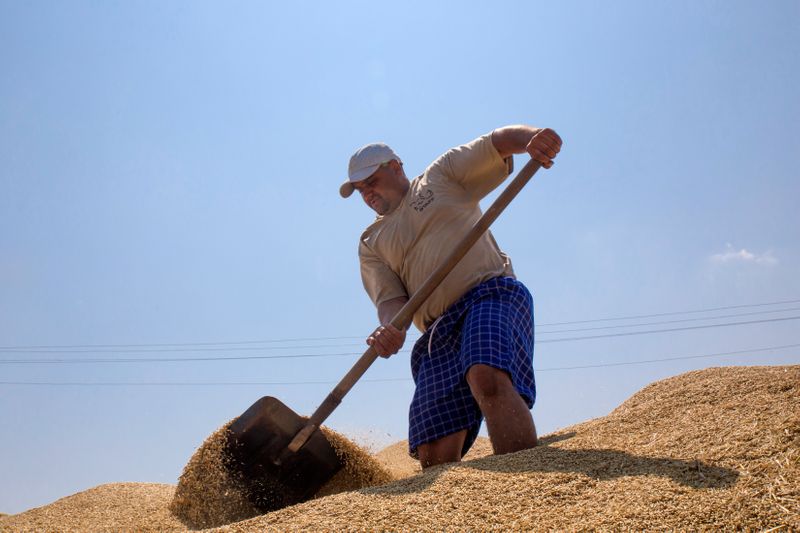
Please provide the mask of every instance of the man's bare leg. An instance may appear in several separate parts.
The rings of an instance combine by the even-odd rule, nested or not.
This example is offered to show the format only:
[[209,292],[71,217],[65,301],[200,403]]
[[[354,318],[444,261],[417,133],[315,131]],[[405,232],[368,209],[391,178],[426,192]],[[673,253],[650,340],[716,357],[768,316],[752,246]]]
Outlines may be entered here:
[[440,464],[451,462],[457,462],[461,460],[461,454],[466,436],[468,430],[462,430],[458,432],[444,437],[435,441],[424,444],[418,446],[417,451],[421,465],[423,469]]
[[505,454],[537,446],[537,434],[530,410],[514,387],[510,378],[506,372],[487,365],[478,364],[471,367],[467,373],[467,382],[486,420],[488,431],[495,454]]

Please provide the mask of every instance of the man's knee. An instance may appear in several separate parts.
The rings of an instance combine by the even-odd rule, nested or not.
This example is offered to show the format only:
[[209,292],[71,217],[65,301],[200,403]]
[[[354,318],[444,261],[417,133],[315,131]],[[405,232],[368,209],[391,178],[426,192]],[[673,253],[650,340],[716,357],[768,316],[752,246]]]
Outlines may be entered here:
[[457,462],[461,460],[461,454],[467,432],[465,429],[455,433],[431,442],[419,445],[417,448],[417,452],[422,468],[426,468],[440,464],[452,462]]
[[472,393],[475,398],[479,401],[496,397],[514,388],[509,375],[504,371],[487,365],[477,364],[469,368],[466,378]]

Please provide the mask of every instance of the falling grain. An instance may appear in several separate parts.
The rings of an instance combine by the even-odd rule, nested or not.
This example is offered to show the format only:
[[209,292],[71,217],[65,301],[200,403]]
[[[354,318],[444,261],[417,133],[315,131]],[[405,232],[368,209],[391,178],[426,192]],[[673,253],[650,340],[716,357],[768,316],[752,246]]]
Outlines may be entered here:
[[[236,477],[236,469],[231,468],[226,445],[231,421],[212,434],[198,449],[187,464],[180,478],[170,509],[187,525],[193,528],[215,527],[240,521],[261,514],[257,507],[253,505],[248,497],[248,491],[240,478]],[[324,496],[386,483],[393,479],[389,472],[365,450],[342,435],[323,426],[322,432],[333,447],[343,464],[342,469],[318,491],[316,497]],[[262,479],[259,483],[269,483],[271,479]],[[261,493],[271,493],[262,489]]]
[[260,513],[250,502],[241,480],[233,476],[232,469],[227,468],[228,460],[226,448],[228,430],[232,420],[210,435],[190,459],[179,479],[175,494],[169,509],[190,527],[199,529],[224,525],[256,516]]
[[315,497],[318,498],[342,492],[355,490],[387,483],[395,479],[390,472],[366,450],[342,435],[328,428],[322,427],[323,433],[328,441],[333,447],[341,461],[343,466],[339,472],[319,490]]

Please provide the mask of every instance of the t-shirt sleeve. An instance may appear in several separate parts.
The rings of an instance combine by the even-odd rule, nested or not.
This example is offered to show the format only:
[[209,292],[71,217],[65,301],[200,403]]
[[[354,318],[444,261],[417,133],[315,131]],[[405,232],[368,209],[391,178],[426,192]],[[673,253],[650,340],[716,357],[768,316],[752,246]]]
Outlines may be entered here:
[[431,167],[437,170],[448,179],[462,186],[473,199],[479,200],[488,194],[504,181],[512,170],[513,160],[511,156],[503,160],[491,141],[491,132],[465,144],[451,149],[434,162]]
[[398,275],[369,248],[364,242],[359,242],[359,255],[361,274],[363,286],[376,307],[386,301],[403,296],[408,296],[406,289]]

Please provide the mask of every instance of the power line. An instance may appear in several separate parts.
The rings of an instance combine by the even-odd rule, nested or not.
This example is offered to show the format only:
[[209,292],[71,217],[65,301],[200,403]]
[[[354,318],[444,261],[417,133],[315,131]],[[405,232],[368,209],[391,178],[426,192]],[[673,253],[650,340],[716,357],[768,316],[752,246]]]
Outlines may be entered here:
[[[345,352],[343,353],[248,356],[201,357],[175,358],[94,358],[46,359],[8,359],[0,360],[0,364],[77,364],[108,363],[189,362],[212,361],[287,359],[360,355],[363,352]],[[546,344],[560,342],[588,340],[616,337],[705,329],[777,322],[800,319],[800,316],[789,317],[696,326],[640,331],[555,339],[539,340],[535,344]],[[404,350],[399,353],[409,353],[409,350]]]
[[537,344],[585,340],[626,336],[682,331],[705,329],[720,327],[724,327],[753,324],[777,322],[800,319],[800,316],[787,317],[759,320],[707,325],[699,326],[692,326],[634,332],[628,332],[600,335],[555,339],[551,339],[536,341]]
[[[0,353],[50,353],[73,354],[104,353],[160,353],[258,351],[341,348],[350,347],[364,347],[363,343],[352,344],[343,344],[301,345],[287,346],[250,346],[228,347],[171,347],[160,349],[120,349],[116,348],[106,349],[72,349],[68,350],[50,349],[22,349],[0,348]],[[550,331],[540,331],[537,326],[536,335],[540,335],[566,333],[649,326],[678,323],[691,322],[767,314],[800,310],[800,307],[714,316],[633,324],[629,324]],[[197,358],[169,359],[169,361],[192,360],[210,360],[235,359],[233,356],[223,358]],[[275,358],[301,357],[301,355],[273,357]],[[81,360],[85,362],[104,362],[99,360]],[[413,342],[419,338],[408,337],[408,341]],[[135,360],[116,360],[122,362],[135,362]],[[145,345],[149,348],[156,345]],[[308,357],[315,356],[308,353]],[[122,345],[108,345],[112,346],[124,346]],[[180,346],[178,345],[164,345],[168,346]]]
[[194,357],[179,358],[175,357],[169,358],[87,358],[59,359],[6,359],[0,360],[0,364],[49,364],[72,363],[128,363],[167,362],[191,362],[214,361],[254,360],[287,359],[325,357],[347,356],[360,355],[362,352],[346,352],[342,353],[308,354],[279,355],[257,356],[236,356]]
[[[176,351],[193,351],[188,349],[172,350],[172,348],[203,347],[225,347],[199,351],[217,351],[234,350],[229,346],[243,346],[259,344],[272,344],[296,342],[309,342],[356,339],[362,339],[366,336],[332,336],[328,337],[311,337],[255,340],[167,343],[92,344],[32,345],[22,345],[0,346],[0,352],[10,352],[21,351],[35,353],[46,353],[52,350],[61,350],[100,349],[97,351],[105,353],[119,349],[131,349],[128,353]],[[800,299],[778,301],[682,311],[580,320],[563,322],[543,323],[536,327],[543,327],[623,320],[628,320],[701,313],[714,311],[800,303]],[[270,347],[253,347],[248,349],[258,350],[271,349],[299,349],[329,347],[356,346],[350,345],[337,344],[333,345]],[[797,308],[779,310],[763,311],[761,313],[789,311]],[[565,330],[546,333],[574,332],[582,330]],[[155,350],[134,350],[134,348],[159,348]],[[715,317],[705,317],[691,320],[713,319]],[[76,351],[73,353],[95,353],[94,350],[85,352]],[[234,348],[238,351],[245,348]],[[42,352],[36,350],[47,350]]]
[[553,334],[600,330],[628,328],[679,323],[692,322],[749,316],[794,311],[800,310],[800,307],[782,309],[762,311],[713,316],[709,317],[702,317],[663,321],[649,322],[633,324],[625,324],[609,326],[605,326],[549,331],[539,331],[538,326],[536,331],[537,335],[542,334]]
[[214,346],[237,345],[278,343],[287,342],[304,342],[348,339],[360,338],[362,337],[344,336],[336,337],[317,337],[274,339],[256,340],[234,341],[194,342],[172,343],[140,343],[118,344],[82,344],[60,345],[30,345],[0,346],[0,351],[11,350],[44,349],[99,348],[133,348],[137,347],[142,348],[165,347],[200,346]]
[[625,366],[682,360],[696,359],[726,356],[731,356],[748,354],[761,351],[770,351],[774,350],[800,347],[800,344],[787,345],[756,349],[746,350],[687,356],[680,356],[634,361],[607,363],[600,363],[588,365],[578,365],[574,366],[537,369],[536,372],[558,371],[621,366]]
[[[2,381],[0,385],[31,385],[54,386],[101,386],[105,387],[122,386],[280,386],[289,385],[293,386],[300,385],[334,385],[339,381],[301,381],[279,382],[254,382],[256,381],[242,382],[238,381],[232,382],[226,382],[222,381],[216,382],[24,382]],[[362,379],[358,382],[404,382],[411,381],[411,378],[403,377],[405,378],[384,378]]]
[[[252,381],[238,382],[36,382],[14,381],[1,381],[0,385],[45,386],[160,386],[283,386],[306,385],[333,385],[339,381],[286,381],[258,382]],[[793,344],[707,354],[668,357],[643,360],[592,364],[561,367],[539,368],[535,372],[565,371],[593,368],[600,368],[625,366],[684,360],[753,354],[761,352],[800,347],[800,343]],[[411,377],[401,378],[369,378],[360,380],[364,382],[396,382],[411,381]]]
[[365,343],[353,344],[315,345],[279,346],[269,346],[265,347],[257,346],[214,348],[188,348],[140,349],[76,349],[72,350],[34,349],[0,349],[0,353],[159,353],[182,352],[219,352],[242,351],[266,351],[300,349],[337,348],[362,346],[366,346]]
[[669,316],[685,314],[702,313],[707,312],[742,308],[757,307],[784,304],[789,304],[800,303],[800,299],[788,300],[751,304],[746,304],[730,306],[683,311],[650,314],[644,315],[636,315],[616,317],[583,320],[542,324],[540,326],[549,326],[566,325],[597,322],[646,318],[652,318],[662,316]]

